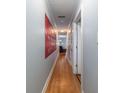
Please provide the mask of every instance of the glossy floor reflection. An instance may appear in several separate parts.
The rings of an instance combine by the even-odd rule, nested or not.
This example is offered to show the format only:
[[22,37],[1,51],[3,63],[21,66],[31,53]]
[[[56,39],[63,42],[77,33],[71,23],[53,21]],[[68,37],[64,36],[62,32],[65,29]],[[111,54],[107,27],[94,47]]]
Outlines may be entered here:
[[76,76],[72,73],[72,69],[65,56],[65,54],[60,54],[60,55],[57,61],[53,74],[47,89],[46,93],[80,93],[80,84]]

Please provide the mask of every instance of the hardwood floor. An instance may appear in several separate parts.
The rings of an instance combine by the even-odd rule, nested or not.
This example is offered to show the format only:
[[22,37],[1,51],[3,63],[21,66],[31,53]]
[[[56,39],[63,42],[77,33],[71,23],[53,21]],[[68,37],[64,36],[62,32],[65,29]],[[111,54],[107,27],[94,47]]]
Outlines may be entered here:
[[56,64],[53,74],[47,89],[46,93],[81,93],[80,90],[80,84],[76,76],[74,75],[73,75],[71,66],[70,65],[65,57],[65,56],[64,54],[60,54],[60,55]]

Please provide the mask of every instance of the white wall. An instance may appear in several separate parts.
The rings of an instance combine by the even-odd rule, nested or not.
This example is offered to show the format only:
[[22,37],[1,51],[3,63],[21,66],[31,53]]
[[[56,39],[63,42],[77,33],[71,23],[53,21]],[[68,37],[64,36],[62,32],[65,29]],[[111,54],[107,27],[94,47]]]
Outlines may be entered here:
[[97,37],[98,28],[98,24],[97,20],[98,22],[97,16],[98,18],[97,7],[97,2],[99,1],[95,0],[85,0],[83,1],[82,16],[83,20],[82,20],[83,42],[83,70],[82,68],[83,74],[82,72],[83,76],[82,81],[83,83],[84,93],[98,93],[98,54]]
[[26,34],[26,53],[27,51],[26,55],[27,59],[26,60],[27,64],[26,62],[26,93],[41,93],[42,90],[49,73],[57,54],[57,51],[56,51],[46,59],[44,59],[45,55],[45,33],[44,29],[45,23],[44,25],[45,11],[45,7],[44,0],[27,0],[26,4],[27,9],[26,14],[26,26],[27,24],[26,31],[27,29]]

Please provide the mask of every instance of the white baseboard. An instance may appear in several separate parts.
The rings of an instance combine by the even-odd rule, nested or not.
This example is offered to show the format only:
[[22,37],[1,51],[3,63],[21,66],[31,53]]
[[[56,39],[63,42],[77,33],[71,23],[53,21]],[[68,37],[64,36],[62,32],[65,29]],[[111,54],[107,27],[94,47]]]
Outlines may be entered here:
[[49,83],[52,75],[57,61],[59,56],[59,52],[58,51],[57,56],[53,65],[47,79],[43,88],[42,92],[40,93],[45,93],[47,89]]

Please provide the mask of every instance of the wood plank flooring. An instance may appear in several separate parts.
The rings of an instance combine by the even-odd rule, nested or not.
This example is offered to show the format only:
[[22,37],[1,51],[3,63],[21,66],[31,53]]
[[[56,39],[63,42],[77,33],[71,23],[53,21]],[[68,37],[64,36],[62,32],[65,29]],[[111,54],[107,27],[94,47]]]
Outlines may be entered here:
[[56,64],[53,74],[47,89],[46,93],[81,93],[80,90],[80,84],[76,76],[72,73],[72,69],[70,65],[65,57],[65,56],[64,54],[60,54],[60,55]]

